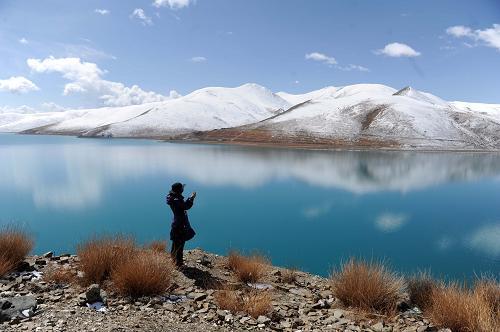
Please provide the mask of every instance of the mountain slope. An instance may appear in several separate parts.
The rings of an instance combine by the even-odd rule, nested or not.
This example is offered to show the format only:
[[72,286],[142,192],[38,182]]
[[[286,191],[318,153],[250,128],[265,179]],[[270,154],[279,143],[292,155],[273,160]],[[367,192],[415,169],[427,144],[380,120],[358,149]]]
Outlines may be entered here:
[[312,93],[297,96],[282,94],[282,97],[292,101],[306,101],[279,115],[252,125],[207,133],[198,135],[198,139],[252,143],[270,143],[292,145],[321,145],[337,147],[386,147],[416,149],[499,149],[500,137],[499,133],[500,127],[499,115],[494,106],[486,107],[488,114],[482,114],[478,109],[485,109],[484,105],[476,105],[472,108],[456,103],[448,103],[432,94],[421,92],[409,87],[398,91],[382,85],[372,84],[359,84],[336,89],[327,93]]
[[341,87],[329,87],[303,94],[295,95],[283,92],[274,93],[264,87],[254,84],[247,84],[234,88],[213,87],[201,89],[183,97],[162,102],[132,106],[31,114],[0,113],[0,131],[23,132],[43,134],[63,134],[87,136],[142,137],[174,139],[188,139],[223,142],[259,144],[275,144],[314,147],[379,147],[403,149],[435,149],[500,150],[500,105],[458,102],[448,102],[434,95],[408,87],[398,90],[379,84],[359,84]]
[[88,136],[145,137],[170,137],[177,134],[195,131],[237,126],[256,122],[277,114],[291,106],[288,102],[265,88],[255,84],[246,84],[236,88],[203,88],[183,97],[162,102],[122,107],[110,107],[97,109],[68,111],[63,113],[49,114],[44,118],[39,113],[35,115],[27,115],[10,124],[0,125],[0,131],[17,131],[28,130],[32,133],[66,134]]

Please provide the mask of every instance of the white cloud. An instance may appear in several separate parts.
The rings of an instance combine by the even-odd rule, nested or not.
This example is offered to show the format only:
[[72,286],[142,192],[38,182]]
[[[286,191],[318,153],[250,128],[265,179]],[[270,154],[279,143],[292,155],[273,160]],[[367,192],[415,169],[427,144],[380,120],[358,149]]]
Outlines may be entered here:
[[345,71],[349,71],[356,70],[365,72],[369,71],[369,69],[360,65],[350,64],[346,66],[341,66],[334,57],[321,53],[317,52],[313,52],[305,55],[305,59],[310,60],[317,61],[325,64],[331,67],[334,67],[341,70]]
[[413,49],[413,48],[406,44],[395,42],[393,43],[388,44],[382,49],[376,50],[375,53],[392,57],[416,57],[421,55],[421,53]]
[[26,93],[32,91],[36,91],[40,89],[31,81],[24,77],[20,76],[15,77],[11,77],[7,79],[0,80],[0,91],[6,91],[14,93]]
[[182,97],[182,95],[175,90],[171,90],[169,93],[169,98],[172,99],[176,99]]
[[22,105],[17,107],[5,106],[0,106],[0,114],[3,113],[19,113],[24,114],[33,113],[37,111],[33,108],[29,106],[25,105]]
[[154,0],[153,5],[154,6],[158,8],[161,7],[169,7],[174,10],[183,8],[189,6],[190,4],[195,2],[195,0]]
[[114,106],[122,106],[167,100],[169,97],[152,92],[142,90],[139,86],[135,85],[128,87],[121,83],[101,79],[106,72],[102,70],[94,63],[86,62],[82,62],[80,58],[58,58],[50,57],[42,60],[38,59],[28,59],[26,64],[34,71],[40,73],[45,73],[56,72],[62,74],[63,77],[71,82],[65,85],[63,94],[68,95],[74,93],[85,93],[97,95],[98,99],[102,101],[105,105]]
[[105,16],[103,15],[106,15],[110,14],[110,11],[106,9],[95,9],[95,13]]
[[347,65],[349,66],[338,66],[339,69],[345,71],[351,71],[355,70],[363,72],[367,72],[371,71],[367,68],[363,66],[352,64]]
[[24,38],[22,38],[18,40],[20,42],[18,43],[24,44],[25,44],[25,45],[29,43],[27,39],[23,37]]
[[147,16],[144,11],[144,10],[140,8],[136,8],[132,13],[130,16],[132,18],[136,18],[140,20],[143,25],[152,25],[153,23],[151,17]]
[[202,56],[196,56],[194,57],[193,57],[189,60],[192,62],[199,63],[208,61],[207,60],[207,58]]
[[446,33],[453,36],[458,37],[470,36],[472,35],[472,31],[470,28],[463,26],[454,26],[446,29]]
[[500,223],[495,224],[488,224],[483,226],[478,229],[472,234],[468,240],[468,243],[472,248],[491,256],[496,257],[500,256]]
[[53,102],[45,102],[41,104],[41,106],[44,111],[51,112],[62,112],[67,110],[68,109],[64,107],[57,104]]
[[474,30],[469,27],[463,26],[456,26],[450,27],[446,29],[446,33],[457,38],[469,38],[482,43],[489,47],[495,48],[500,51],[500,24],[493,24],[492,28],[488,28],[483,30],[479,29]]
[[337,64],[337,62],[335,58],[318,52],[313,52],[305,55],[305,57],[307,60],[311,60],[321,62],[329,65],[333,65]]
[[385,213],[377,217],[375,221],[375,226],[380,230],[384,232],[394,232],[400,229],[408,220],[410,217],[404,214]]

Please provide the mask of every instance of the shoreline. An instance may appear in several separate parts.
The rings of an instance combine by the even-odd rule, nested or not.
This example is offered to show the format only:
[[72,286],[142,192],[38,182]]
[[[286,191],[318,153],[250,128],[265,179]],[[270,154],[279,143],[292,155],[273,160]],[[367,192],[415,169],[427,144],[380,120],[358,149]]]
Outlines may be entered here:
[[86,139],[121,140],[147,140],[168,143],[202,145],[209,145],[234,146],[256,148],[313,151],[329,151],[340,152],[345,151],[368,152],[400,152],[433,153],[475,153],[496,154],[500,153],[500,149],[479,149],[425,148],[384,147],[380,147],[376,146],[372,147],[352,145],[339,146],[326,144],[309,144],[305,143],[301,144],[269,142],[256,142],[232,140],[218,140],[200,139],[157,136],[131,136],[111,137],[89,136],[84,136],[76,134],[55,133],[11,132],[2,132],[0,134],[15,135],[38,136],[62,136]]

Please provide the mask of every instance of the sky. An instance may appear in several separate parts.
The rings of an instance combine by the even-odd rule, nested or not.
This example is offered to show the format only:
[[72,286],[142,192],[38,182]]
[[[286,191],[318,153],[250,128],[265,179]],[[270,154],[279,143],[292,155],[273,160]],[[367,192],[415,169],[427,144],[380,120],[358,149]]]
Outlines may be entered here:
[[325,0],[160,0],[0,0],[0,111],[58,111],[63,109],[130,105],[175,98],[207,86],[235,87],[249,82],[261,84],[275,92],[303,93],[327,86],[341,86],[360,83],[381,83],[397,89],[409,86],[432,93],[444,99],[474,102],[500,103],[500,0],[343,1]]

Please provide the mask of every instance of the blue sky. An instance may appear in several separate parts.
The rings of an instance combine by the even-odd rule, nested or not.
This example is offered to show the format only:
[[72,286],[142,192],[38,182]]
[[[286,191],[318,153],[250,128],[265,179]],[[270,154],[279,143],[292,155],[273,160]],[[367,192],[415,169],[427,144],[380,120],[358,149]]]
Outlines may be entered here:
[[410,85],[449,100],[500,103],[500,0],[471,1],[449,0],[396,1],[216,0],[106,0],[0,0],[0,107],[16,108],[25,105],[38,110],[134,104],[184,95],[196,89],[208,86],[235,86],[252,81],[274,90],[301,93],[331,85],[336,86],[360,83],[380,83],[399,88]]

